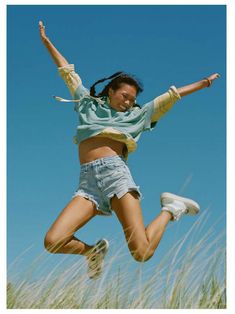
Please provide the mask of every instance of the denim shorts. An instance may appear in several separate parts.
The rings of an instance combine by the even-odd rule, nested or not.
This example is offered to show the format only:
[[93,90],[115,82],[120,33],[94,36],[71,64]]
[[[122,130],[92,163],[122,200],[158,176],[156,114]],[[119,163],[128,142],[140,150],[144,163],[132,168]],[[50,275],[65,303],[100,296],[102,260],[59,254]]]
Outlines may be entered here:
[[119,199],[123,196],[130,191],[137,191],[139,200],[143,199],[139,187],[135,183],[125,160],[122,156],[117,155],[109,157],[104,157],[87,163],[81,164],[79,186],[73,196],[74,197],[79,195],[84,197],[92,201],[96,205],[96,209],[100,211],[105,215],[112,215],[112,210],[110,200],[115,194]]

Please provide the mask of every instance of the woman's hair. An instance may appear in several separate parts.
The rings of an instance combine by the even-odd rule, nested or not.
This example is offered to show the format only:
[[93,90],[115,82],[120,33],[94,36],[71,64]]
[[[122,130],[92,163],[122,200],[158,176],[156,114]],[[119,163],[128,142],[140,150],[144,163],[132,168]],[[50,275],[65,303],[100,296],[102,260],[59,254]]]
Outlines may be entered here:
[[[97,81],[91,86],[90,91],[90,95],[94,97],[97,97],[108,96],[108,92],[111,87],[114,91],[120,88],[121,84],[127,84],[135,87],[137,92],[137,95],[143,91],[143,86],[139,79],[132,75],[121,71],[115,73],[109,77],[101,79]],[[110,80],[108,79],[112,79],[103,89],[98,95],[96,95],[95,86],[100,83],[104,82],[106,80]]]

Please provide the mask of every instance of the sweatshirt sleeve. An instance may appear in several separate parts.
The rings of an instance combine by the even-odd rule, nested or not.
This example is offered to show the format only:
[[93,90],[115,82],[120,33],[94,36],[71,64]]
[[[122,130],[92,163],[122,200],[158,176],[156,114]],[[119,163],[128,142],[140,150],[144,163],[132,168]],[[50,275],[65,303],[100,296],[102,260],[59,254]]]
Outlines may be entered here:
[[167,92],[157,97],[153,100],[154,104],[154,106],[153,113],[151,118],[152,122],[160,121],[158,120],[163,117],[173,106],[177,100],[181,99],[181,97],[178,92],[175,86],[171,86]]
[[67,65],[62,67],[58,67],[58,71],[60,76],[61,76],[68,88],[71,94],[74,99],[80,99],[90,92],[88,90],[88,89],[83,86],[82,81],[80,77],[75,71],[74,64],[69,64]]

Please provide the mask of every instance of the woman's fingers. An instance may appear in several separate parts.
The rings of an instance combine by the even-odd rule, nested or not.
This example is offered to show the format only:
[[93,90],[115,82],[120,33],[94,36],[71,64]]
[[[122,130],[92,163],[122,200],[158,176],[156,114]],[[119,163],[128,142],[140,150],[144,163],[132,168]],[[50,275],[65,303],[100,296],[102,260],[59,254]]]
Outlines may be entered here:
[[46,37],[45,32],[45,26],[44,26],[42,21],[39,21],[39,28],[41,37],[44,38]]
[[45,26],[44,26],[42,21],[39,21],[39,26],[45,28]]
[[218,73],[216,73],[211,75],[207,78],[212,81],[215,79],[219,78],[220,76],[220,74]]
[[39,21],[39,27],[40,31],[44,30],[45,28],[42,22],[43,21]]

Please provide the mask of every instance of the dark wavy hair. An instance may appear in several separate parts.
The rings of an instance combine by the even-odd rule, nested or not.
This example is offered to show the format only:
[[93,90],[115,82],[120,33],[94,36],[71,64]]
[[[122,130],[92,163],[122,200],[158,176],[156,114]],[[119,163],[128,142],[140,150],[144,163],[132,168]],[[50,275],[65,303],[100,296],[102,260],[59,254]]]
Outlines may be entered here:
[[[143,91],[143,85],[141,81],[133,75],[125,73],[126,72],[120,71],[106,78],[101,79],[95,82],[90,88],[90,95],[94,97],[97,97],[108,96],[108,92],[111,87],[114,91],[120,88],[122,83],[130,85],[135,87],[137,92],[137,95]],[[112,80],[103,88],[103,90],[97,95],[96,96],[95,86],[98,84],[110,79]],[[139,107],[140,106],[136,104],[136,106],[138,106]]]

